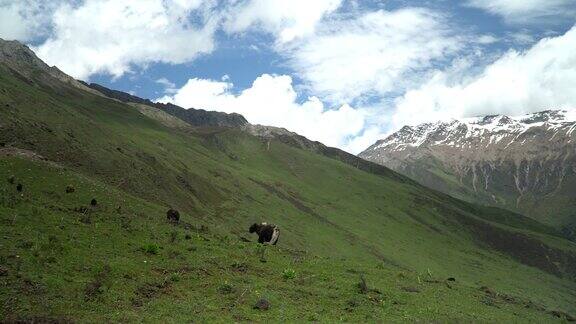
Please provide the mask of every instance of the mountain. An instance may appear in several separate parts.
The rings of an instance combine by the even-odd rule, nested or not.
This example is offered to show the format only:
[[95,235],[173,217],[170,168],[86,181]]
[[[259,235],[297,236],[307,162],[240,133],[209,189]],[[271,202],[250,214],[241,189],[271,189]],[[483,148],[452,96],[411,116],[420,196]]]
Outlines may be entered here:
[[562,230],[565,235],[576,240],[576,111],[550,110],[517,117],[498,115],[428,123],[413,127],[407,126],[371,146],[358,156],[391,168],[427,186],[465,200],[503,207],[526,215]]
[[94,83],[83,83],[87,86],[107,96],[108,97],[116,99],[126,103],[133,103],[157,108],[186,122],[193,126],[209,126],[232,127],[239,127],[247,125],[248,123],[242,115],[234,113],[230,114],[225,113],[192,108],[186,109],[170,103],[165,104],[161,103],[156,103],[149,100],[140,98],[121,91],[113,90]]
[[[557,230],[510,211],[468,203],[427,188],[395,172],[278,128],[250,125],[238,127],[194,126],[155,106],[119,100],[69,79],[55,76],[36,60],[22,61],[13,57],[0,61],[0,322],[199,322],[342,321],[347,322],[408,321],[549,322],[574,319],[576,311],[576,245],[560,236]],[[247,230],[252,223],[264,221],[279,225],[281,232],[277,246],[260,246]],[[171,208],[179,211],[180,222],[167,221],[166,212]]]

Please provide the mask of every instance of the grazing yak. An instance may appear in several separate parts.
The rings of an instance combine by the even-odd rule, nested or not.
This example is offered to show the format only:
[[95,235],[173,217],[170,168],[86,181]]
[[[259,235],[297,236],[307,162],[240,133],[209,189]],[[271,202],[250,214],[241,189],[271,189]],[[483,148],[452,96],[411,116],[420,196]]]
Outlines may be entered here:
[[279,229],[276,225],[264,223],[259,224],[255,223],[249,228],[249,233],[257,233],[259,237],[258,242],[262,244],[269,244],[274,245],[278,242],[279,234]]
[[178,223],[180,219],[180,215],[178,211],[174,209],[169,209],[167,212],[167,219],[172,223]]

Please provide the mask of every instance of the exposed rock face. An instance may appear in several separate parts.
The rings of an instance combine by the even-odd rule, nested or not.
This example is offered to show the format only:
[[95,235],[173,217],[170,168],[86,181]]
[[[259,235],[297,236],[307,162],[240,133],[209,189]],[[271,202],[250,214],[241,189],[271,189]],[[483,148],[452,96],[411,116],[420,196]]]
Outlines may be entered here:
[[406,126],[397,132],[376,143],[360,154],[362,158],[387,166],[416,180],[429,187],[466,199],[504,207],[524,213],[546,223],[564,228],[566,234],[575,237],[576,217],[576,111],[550,110],[518,117],[511,117],[499,115],[423,124],[415,127]]

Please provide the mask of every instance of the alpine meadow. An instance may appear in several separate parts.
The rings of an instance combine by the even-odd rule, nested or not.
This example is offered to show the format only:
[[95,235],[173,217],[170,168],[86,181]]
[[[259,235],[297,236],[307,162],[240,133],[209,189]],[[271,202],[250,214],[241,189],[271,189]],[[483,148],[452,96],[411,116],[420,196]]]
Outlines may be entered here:
[[[446,93],[462,99],[473,95],[466,88],[489,77],[496,67],[463,78],[466,85],[455,85],[475,56],[466,54],[492,45],[491,59],[506,50],[487,38],[482,42],[450,33],[460,11],[444,16],[417,0],[422,9],[404,7],[397,1],[370,7],[355,1],[324,0],[299,6],[283,1],[141,1],[107,13],[120,4],[104,0],[38,2],[25,0],[27,7],[16,2],[0,3],[0,145],[0,323],[184,323],[275,322],[368,323],[551,323],[576,322],[576,206],[574,149],[576,105],[569,108],[571,91],[554,110],[535,109],[490,111],[495,103],[457,101],[461,116],[448,109],[453,102],[440,96]],[[488,17],[504,30],[525,28],[514,2],[490,0],[491,7],[472,0],[457,6],[464,17]],[[576,9],[569,1],[557,1],[557,6],[546,7],[546,15],[526,4],[522,15],[539,22],[552,17],[569,22]],[[576,32],[550,33],[547,44],[539,45],[536,39],[516,54],[495,60],[519,60]],[[235,71],[267,71],[270,65],[278,68],[245,86]],[[87,39],[104,49],[98,55],[79,45]],[[146,83],[165,88],[162,93],[135,86]],[[219,79],[209,74],[220,69],[232,71]],[[405,108],[413,97],[422,110]],[[549,63],[546,78],[554,80],[554,65]],[[396,109],[373,110],[393,101]],[[428,99],[433,97],[435,109],[427,111]],[[157,74],[172,73],[171,79],[158,79]],[[438,64],[453,64],[434,74]],[[485,96],[500,97],[484,86]],[[392,60],[394,66],[379,64],[380,60]],[[574,60],[570,64],[565,70],[576,71]],[[546,99],[556,92],[546,88]],[[354,46],[366,46],[359,55]],[[506,102],[511,107],[530,105]],[[338,47],[345,38],[349,47]]]

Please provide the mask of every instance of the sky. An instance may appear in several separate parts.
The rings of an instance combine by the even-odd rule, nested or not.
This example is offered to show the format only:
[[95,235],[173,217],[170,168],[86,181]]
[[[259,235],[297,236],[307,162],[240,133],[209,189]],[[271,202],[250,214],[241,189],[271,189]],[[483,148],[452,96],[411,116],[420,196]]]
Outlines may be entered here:
[[159,102],[170,102],[183,107],[241,113],[250,123],[281,127],[352,153],[359,153],[373,143],[404,126],[445,119],[497,114],[517,115],[549,109],[576,109],[576,0],[212,0],[0,0],[0,38],[20,41],[30,46],[41,59],[78,79],[97,83]]

